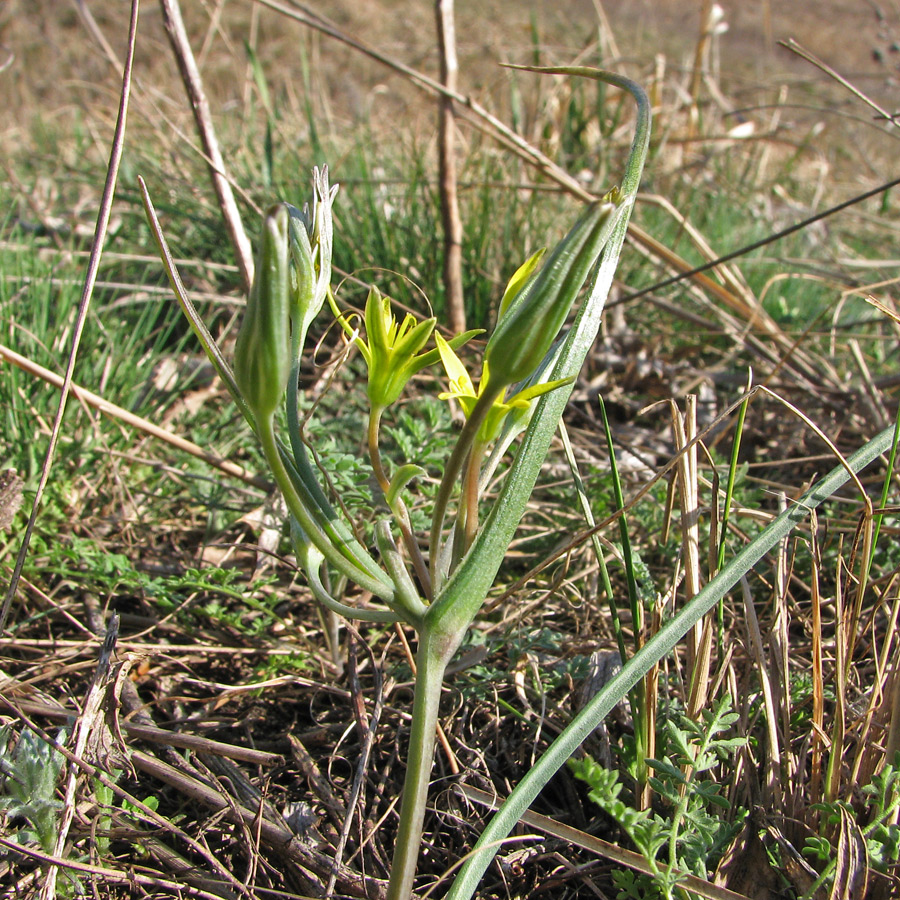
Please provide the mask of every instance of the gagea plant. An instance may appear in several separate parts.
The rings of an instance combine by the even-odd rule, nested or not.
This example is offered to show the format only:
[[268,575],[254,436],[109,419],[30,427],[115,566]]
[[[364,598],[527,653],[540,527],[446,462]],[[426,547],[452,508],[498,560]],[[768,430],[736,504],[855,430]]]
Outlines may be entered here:
[[[418,635],[417,667],[403,792],[387,899],[408,900],[413,890],[432,765],[441,688],[447,666],[488,597],[529,500],[578,373],[595,340],[628,225],[648,145],[650,117],[646,94],[630,80],[588,68],[555,68],[534,70],[595,78],[630,92],[638,106],[634,140],[621,185],[588,207],[560,243],[543,257],[531,257],[515,272],[501,301],[496,328],[487,340],[476,378],[455,354],[471,333],[445,340],[436,334],[434,319],[398,318],[389,299],[372,290],[361,322],[340,310],[331,290],[332,209],[337,195],[325,169],[314,171],[312,207],[273,206],[265,215],[253,282],[232,365],[222,354],[184,289],[143,184],[144,202],[174,291],[195,332],[257,439],[290,513],[291,539],[314,596],[333,614],[376,623],[404,623]],[[634,686],[778,543],[851,478],[865,497],[856,474],[898,441],[892,425],[863,445],[791,503],[727,563],[628,657],[531,767],[487,825],[451,884],[445,900],[470,900],[495,852],[545,785],[624,696],[641,697]],[[372,473],[385,502],[366,512],[375,525],[370,542],[334,505],[327,474],[313,465],[301,425],[315,410],[298,388],[309,326],[318,315],[332,315],[367,365],[367,447]],[[409,482],[422,471],[416,460],[382,458],[382,420],[418,372],[441,363],[449,381],[441,395],[460,404],[467,420],[446,457],[426,534],[416,535],[406,501]],[[664,835],[670,858],[658,878],[672,890],[693,862],[684,827],[705,828],[708,841],[719,839],[670,764],[647,760],[656,770],[652,783],[669,801],[673,812]],[[725,711],[703,731],[681,733],[684,754],[696,771],[699,751],[708,755]],[[889,829],[896,806],[885,800],[890,813],[871,834],[893,855],[896,835]],[[335,584],[357,585],[367,602],[354,605],[355,592],[332,592]],[[501,484],[488,509],[481,499],[488,480]],[[648,834],[648,852],[655,857],[660,834]],[[614,803],[613,788],[597,783]],[[716,804],[709,792],[700,800]]]
[[[409,898],[413,887],[434,750],[440,693],[446,667],[488,596],[534,487],[575,378],[596,335],[638,185],[649,136],[649,108],[644,92],[629,80],[596,70],[554,70],[597,78],[630,91],[639,106],[636,135],[622,185],[588,207],[555,249],[527,260],[513,276],[501,302],[496,328],[488,340],[476,384],[454,352],[475,333],[471,332],[444,341],[435,331],[435,319],[397,318],[390,300],[371,290],[361,324],[341,312],[331,292],[332,209],[337,193],[324,168],[313,173],[313,204],[302,211],[282,202],[265,214],[253,285],[231,365],[223,356],[185,293],[145,192],[145,201],[174,289],[194,329],[257,438],[289,510],[293,545],[314,594],[331,612],[357,620],[410,625],[418,635],[416,683],[399,826],[388,900]],[[309,324],[327,307],[367,363],[369,412],[366,427],[369,462],[390,514],[376,522],[373,547],[363,546],[329,499],[300,432],[305,403],[297,384]],[[391,466],[382,458],[380,437],[383,414],[401,397],[412,375],[440,362],[446,371],[450,387],[440,396],[458,401],[467,419],[444,466],[427,537],[414,535],[404,496],[410,480],[422,472],[415,460],[395,460]],[[358,608],[331,594],[328,586],[339,580],[349,581],[374,597],[374,604]],[[507,466],[499,495],[485,517],[480,502],[486,475]],[[509,457],[508,449],[520,434],[518,449]]]

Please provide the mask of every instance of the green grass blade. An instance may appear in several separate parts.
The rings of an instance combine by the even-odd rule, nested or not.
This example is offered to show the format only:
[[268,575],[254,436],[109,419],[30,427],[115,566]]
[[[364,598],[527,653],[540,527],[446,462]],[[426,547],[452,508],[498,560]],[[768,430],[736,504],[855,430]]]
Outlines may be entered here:
[[506,837],[549,780],[619,701],[651,667],[669,653],[683,636],[767,553],[781,541],[817,507],[845,484],[851,478],[849,470],[858,473],[891,446],[895,430],[893,425],[880,433],[847,459],[847,467],[839,465],[809,490],[801,499],[784,510],[772,523],[741,551],[680,611],[663,625],[659,630],[590,701],[553,743],[518,785],[481,835],[472,856],[461,870],[445,900],[470,900],[497,850],[497,843]]
[[733,499],[738,463],[738,458],[750,396],[749,391],[746,398],[741,404],[738,411],[738,416],[735,427],[735,436],[733,442],[728,474],[720,531],[720,537],[717,560],[717,570],[721,569],[724,564],[727,530],[730,519],[731,504]]
[[[634,636],[635,650],[639,649],[640,633],[643,626],[643,610],[635,576],[635,569],[627,519],[624,512],[618,517],[623,564],[625,571],[629,602],[631,608]],[[612,439],[612,434],[603,399],[598,397],[610,463],[615,506],[617,510],[625,510],[624,493]],[[622,655],[623,663],[626,657],[623,651]]]
[[591,532],[590,538],[598,566],[602,588],[608,598],[610,615],[619,653],[622,660],[626,659],[627,655],[621,621],[602,546],[599,535],[596,531],[596,523],[584,483],[581,477],[564,421],[560,420],[559,429],[563,444],[564,451],[569,466],[584,519]]
[[[890,487],[896,468],[897,451],[900,440],[900,408],[898,408],[894,428],[894,435],[888,460],[888,464],[883,483],[879,505],[879,509],[884,510],[887,505]],[[874,556],[878,538],[884,518],[884,512],[877,512],[874,518],[874,524],[871,551],[867,562],[866,573],[868,574],[874,561]]]

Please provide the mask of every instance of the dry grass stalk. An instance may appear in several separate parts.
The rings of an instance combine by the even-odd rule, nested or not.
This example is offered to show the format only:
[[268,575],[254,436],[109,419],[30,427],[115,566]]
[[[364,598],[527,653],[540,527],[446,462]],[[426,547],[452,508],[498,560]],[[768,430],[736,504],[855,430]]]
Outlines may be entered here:
[[[70,386],[71,393],[84,405],[96,409],[104,414],[203,461],[226,474],[266,491],[271,490],[271,485],[268,481],[238,465],[184,438],[170,430],[162,428],[145,418],[134,414],[99,395],[73,382]],[[10,363],[60,389],[65,381],[60,376],[0,343],[0,360]]]
[[440,95],[439,104],[438,154],[439,158],[439,188],[444,236],[444,256],[443,269],[448,325],[453,334],[467,330],[462,277],[462,250],[463,228],[459,207],[457,187],[457,170],[455,144],[455,120],[453,102],[449,94],[457,91],[458,71],[454,18],[454,0],[436,0],[435,6],[441,81],[449,93]]
[[811,568],[810,593],[811,619],[811,674],[812,678],[811,753],[809,796],[811,803],[821,802],[823,795],[823,775],[822,766],[827,738],[824,721],[825,713],[825,683],[823,657],[822,611],[823,599],[821,595],[819,573],[822,568],[821,546],[819,541],[818,518],[814,512],[810,521],[810,547],[813,564]]
[[781,739],[778,729],[778,708],[766,657],[762,636],[752,594],[747,580],[742,578],[741,583],[744,611],[749,639],[749,647],[762,692],[767,736],[765,774],[765,788],[764,801],[767,806],[778,804],[781,798]]
[[245,291],[249,292],[253,279],[254,264],[251,245],[243,226],[216,135],[209,104],[198,67],[193,54],[181,14],[179,0],[160,0],[166,29],[191,105],[197,128],[209,165],[211,179],[241,273]]
[[[685,410],[683,416],[675,404],[671,404],[673,433],[678,462],[676,474],[681,511],[682,556],[684,570],[685,602],[698,593],[703,583],[701,567],[699,523],[700,511],[699,497],[698,436],[695,395],[689,395],[685,400]],[[689,634],[687,642],[687,660],[689,679],[687,710],[690,718],[696,718],[706,704],[711,661],[713,621],[709,618],[695,626]]]

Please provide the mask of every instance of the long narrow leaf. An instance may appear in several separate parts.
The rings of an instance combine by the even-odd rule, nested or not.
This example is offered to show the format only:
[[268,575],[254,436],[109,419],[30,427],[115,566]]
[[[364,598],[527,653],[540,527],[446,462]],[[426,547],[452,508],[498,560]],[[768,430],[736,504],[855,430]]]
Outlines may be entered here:
[[173,291],[194,332],[220,377],[225,384],[245,419],[255,428],[254,417],[239,390],[232,370],[194,305],[181,279],[161,227],[144,180],[138,176],[144,207]]
[[[446,615],[448,630],[474,617],[491,587],[533,490],[556,429],[572,391],[571,384],[545,395],[539,401],[498,499],[468,554],[450,579],[429,613],[433,622]],[[551,381],[577,376],[597,336],[604,307],[618,262],[649,142],[650,128],[650,105],[645,92],[635,83],[616,75],[598,70],[576,67],[534,70],[589,77],[615,84],[631,92],[638,104],[638,122],[622,188],[626,206],[602,252],[601,259],[588,296],[577,315],[550,376]]]
[[843,486],[851,477],[850,472],[858,473],[891,446],[895,430],[892,424],[847,459],[847,467],[839,465],[784,511],[759,535],[733,558],[685,607],[662,626],[659,630],[590,701],[529,771],[482,834],[472,855],[455,880],[445,900],[469,900],[495,854],[499,842],[507,836],[544,786],[638,680],[656,663],[669,653],[683,636],[767,553],[782,540],[818,506]]

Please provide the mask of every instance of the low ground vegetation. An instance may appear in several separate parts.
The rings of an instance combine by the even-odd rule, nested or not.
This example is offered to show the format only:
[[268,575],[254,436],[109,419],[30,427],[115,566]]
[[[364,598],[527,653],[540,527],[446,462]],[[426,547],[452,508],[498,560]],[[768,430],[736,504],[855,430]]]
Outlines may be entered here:
[[[315,601],[298,566],[262,454],[172,298],[139,198],[136,175],[145,177],[188,291],[227,357],[231,357],[245,297],[202,160],[170,132],[185,114],[172,90],[172,115],[140,84],[111,230],[73,381],[116,407],[73,396],[0,651],[0,884],[7,897],[48,891],[46,857],[66,858],[56,894],[116,896],[386,896],[414,677],[410,632],[389,624],[338,621]],[[897,411],[896,207],[888,190],[704,273],[672,282],[673,276],[767,237],[887,180],[889,151],[861,166],[854,146],[826,144],[776,103],[780,84],[763,85],[752,98],[698,51],[698,73],[615,58],[609,32],[576,47],[584,61],[622,70],[649,88],[656,116],[649,160],[601,334],[577,380],[565,419],[491,598],[448,669],[417,890],[441,897],[490,817],[490,801],[508,794],[621,664],[810,484],[894,422]],[[481,883],[477,897],[605,897],[892,898],[900,892],[900,707],[895,472],[883,456],[770,552],[677,649],[651,670],[544,789]],[[241,72],[243,104],[216,119],[249,232],[274,200],[305,201],[311,166],[326,163],[341,189],[335,204],[334,288],[342,310],[363,310],[371,283],[422,319],[445,315],[430,106],[399,85],[389,143],[377,117],[358,112],[353,129],[330,107],[323,38],[297,37],[295,94],[283,87],[270,31],[299,25],[243,9],[218,30],[194,10],[209,72]],[[34,113],[5,169],[0,264],[1,345],[57,375],[67,359],[106,158],[105,118],[82,113],[57,121]],[[471,327],[492,329],[503,287],[524,258],[561,238],[581,203],[520,156],[459,121],[466,313]],[[633,108],[608,86],[514,71],[486,99],[559,166],[597,194],[619,183],[634,122]],[[299,382],[312,407],[305,435],[331,497],[369,547],[382,500],[366,455],[366,367],[331,317],[314,322]],[[5,477],[0,486],[0,566],[11,577],[58,402],[57,388],[0,348]],[[448,382],[437,367],[418,374],[381,424],[384,456],[423,467],[406,501],[414,533],[427,532],[443,466],[461,428],[461,411],[438,397]],[[518,63],[568,64],[575,55],[548,49],[538,22]],[[94,738],[77,753],[93,767],[75,780],[73,726],[96,702]],[[114,615],[119,623],[114,654],[100,682],[94,675]],[[457,352],[474,372],[485,346],[479,337]],[[192,443],[176,446],[148,433],[146,421]],[[486,509],[503,486],[487,484]]]

